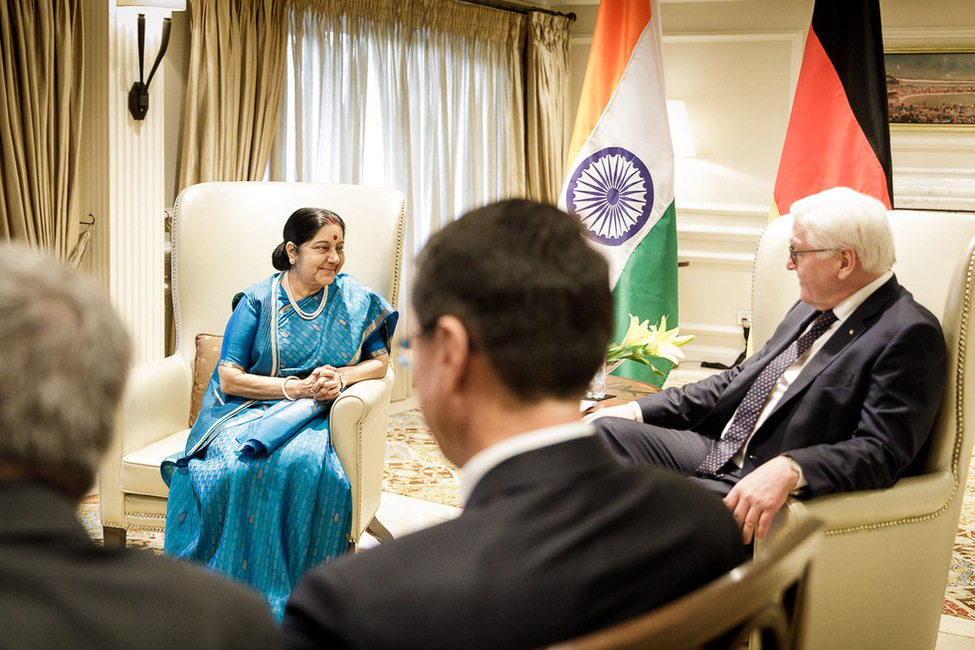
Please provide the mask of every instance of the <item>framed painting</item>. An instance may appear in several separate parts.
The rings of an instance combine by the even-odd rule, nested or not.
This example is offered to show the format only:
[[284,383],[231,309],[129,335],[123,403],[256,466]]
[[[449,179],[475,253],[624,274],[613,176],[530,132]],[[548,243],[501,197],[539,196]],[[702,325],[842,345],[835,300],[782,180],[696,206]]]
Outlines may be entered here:
[[890,124],[975,126],[975,49],[960,51],[896,51],[885,53],[885,60],[889,117]]

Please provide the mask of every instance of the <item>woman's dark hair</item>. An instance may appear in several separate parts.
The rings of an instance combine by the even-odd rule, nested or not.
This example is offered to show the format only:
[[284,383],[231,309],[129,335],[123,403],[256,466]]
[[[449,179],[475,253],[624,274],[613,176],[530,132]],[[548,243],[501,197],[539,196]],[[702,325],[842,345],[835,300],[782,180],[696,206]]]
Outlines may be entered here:
[[300,246],[313,238],[324,225],[339,225],[344,238],[346,230],[345,224],[341,217],[334,212],[326,209],[306,207],[300,208],[291,214],[283,229],[283,240],[275,249],[272,254],[272,263],[275,269],[282,271],[290,269],[291,265],[286,248],[287,243],[293,243],[296,248]]

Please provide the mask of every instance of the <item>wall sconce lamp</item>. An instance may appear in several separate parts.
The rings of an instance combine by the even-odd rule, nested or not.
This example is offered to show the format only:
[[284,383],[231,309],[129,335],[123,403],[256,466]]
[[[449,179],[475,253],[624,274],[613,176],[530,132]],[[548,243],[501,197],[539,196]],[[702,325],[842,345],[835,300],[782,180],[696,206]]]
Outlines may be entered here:
[[693,137],[688,117],[686,103],[682,100],[667,100],[666,104],[673,148],[675,157],[684,158],[692,158],[696,156]]
[[[133,83],[128,96],[128,105],[130,113],[134,120],[140,121],[144,119],[149,109],[149,86],[154,75],[166,52],[168,46],[171,28],[171,17],[163,17],[160,48],[150,71],[148,78],[144,78],[145,34],[145,14],[139,12],[138,19],[139,76],[139,80]],[[185,10],[185,0],[117,0],[117,6],[150,7],[180,11]]]

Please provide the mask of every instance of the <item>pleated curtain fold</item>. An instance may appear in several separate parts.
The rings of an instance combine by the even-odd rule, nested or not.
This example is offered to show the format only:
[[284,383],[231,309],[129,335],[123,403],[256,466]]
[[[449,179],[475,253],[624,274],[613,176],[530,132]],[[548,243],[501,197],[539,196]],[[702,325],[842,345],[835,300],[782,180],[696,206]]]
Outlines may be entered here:
[[569,17],[532,11],[528,18],[528,29],[525,48],[526,148],[528,197],[538,201],[556,204],[564,178],[568,146],[568,111],[570,107],[570,77],[569,40],[573,20]]
[[288,3],[280,0],[192,0],[190,59],[178,188],[205,181],[260,180],[264,177],[272,145],[276,137],[282,99],[288,23],[287,19]]
[[0,213],[0,239],[22,241],[66,260],[75,246],[80,228],[78,216],[79,162],[84,72],[84,47],[81,0],[6,0],[0,7]]

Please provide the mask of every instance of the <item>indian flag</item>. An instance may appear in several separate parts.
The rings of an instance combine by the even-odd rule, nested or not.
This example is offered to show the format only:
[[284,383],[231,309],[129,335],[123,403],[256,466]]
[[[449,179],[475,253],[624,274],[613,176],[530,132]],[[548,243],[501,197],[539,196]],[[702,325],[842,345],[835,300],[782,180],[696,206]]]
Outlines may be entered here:
[[[675,212],[673,152],[667,116],[661,50],[661,32],[657,0],[601,0],[569,154],[569,169],[558,206],[579,217],[595,247],[608,259],[616,308],[616,327],[614,341],[621,341],[629,324],[629,313],[656,324],[664,315],[670,328],[678,325],[676,216]],[[616,374],[660,384],[664,380],[642,365],[627,360]],[[670,369],[666,361],[661,369]]]

